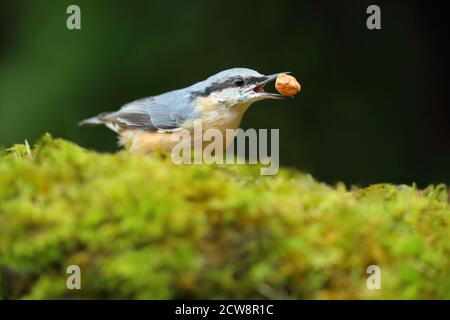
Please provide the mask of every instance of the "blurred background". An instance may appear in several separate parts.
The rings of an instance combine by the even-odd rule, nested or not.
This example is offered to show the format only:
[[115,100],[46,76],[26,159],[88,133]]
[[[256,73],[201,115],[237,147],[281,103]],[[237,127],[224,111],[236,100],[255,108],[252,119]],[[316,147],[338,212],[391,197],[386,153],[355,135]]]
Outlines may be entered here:
[[[280,128],[280,164],[304,170],[323,182],[364,185],[377,182],[416,183],[422,187],[431,183],[450,182],[450,114],[448,96],[448,24],[443,2],[409,1],[228,1],[224,2],[202,1],[26,1],[0,0],[0,145],[7,147],[14,143],[35,142],[44,132],[73,141],[85,147],[101,151],[118,150],[115,133],[105,128],[78,128],[78,121],[104,111],[113,110],[132,100],[187,86],[225,69],[233,67],[249,67],[266,74],[290,70],[302,85],[302,93],[295,99],[283,102],[273,101],[260,102],[251,107],[244,117],[243,128]],[[382,30],[369,31],[366,27],[366,9],[371,3],[381,6]],[[66,25],[66,7],[75,3],[81,7],[81,30],[67,30]]]

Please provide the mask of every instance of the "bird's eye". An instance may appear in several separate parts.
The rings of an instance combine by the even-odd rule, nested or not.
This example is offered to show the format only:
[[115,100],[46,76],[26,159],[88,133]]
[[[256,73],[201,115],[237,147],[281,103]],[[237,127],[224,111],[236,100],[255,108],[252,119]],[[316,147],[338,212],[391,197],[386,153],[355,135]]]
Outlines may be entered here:
[[245,83],[245,82],[242,78],[238,78],[234,80],[234,83],[235,85],[240,87],[244,85]]

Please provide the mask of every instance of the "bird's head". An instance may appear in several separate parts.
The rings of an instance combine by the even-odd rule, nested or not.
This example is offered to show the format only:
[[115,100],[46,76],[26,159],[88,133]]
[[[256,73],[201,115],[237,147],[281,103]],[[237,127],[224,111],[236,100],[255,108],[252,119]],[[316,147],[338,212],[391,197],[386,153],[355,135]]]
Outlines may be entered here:
[[264,86],[268,83],[276,79],[279,73],[266,76],[254,70],[246,68],[234,68],[223,71],[212,76],[205,80],[190,87],[190,93],[193,99],[205,102],[213,106],[229,107],[228,108],[241,106],[246,108],[254,102],[265,99],[284,99],[285,97],[279,94],[264,91]]

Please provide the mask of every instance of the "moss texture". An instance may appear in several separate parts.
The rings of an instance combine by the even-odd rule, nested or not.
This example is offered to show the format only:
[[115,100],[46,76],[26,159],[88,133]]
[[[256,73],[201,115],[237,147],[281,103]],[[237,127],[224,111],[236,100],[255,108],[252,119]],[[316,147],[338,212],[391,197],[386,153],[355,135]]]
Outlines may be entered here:
[[[261,177],[257,167],[242,165],[213,166],[201,165],[178,166],[162,156],[139,156],[126,153],[103,154],[86,150],[69,142],[46,135],[31,151],[26,145],[17,145],[0,154],[0,298],[47,298],[151,298],[299,298],[318,299],[341,298],[441,298],[450,298],[449,227],[450,209],[447,186],[439,185],[420,190],[412,186],[398,186],[383,184],[349,190],[343,185],[333,187],[317,182],[309,176],[293,170],[282,169],[277,176]],[[73,264],[81,267],[81,290],[67,290],[66,285],[66,267]],[[368,290],[366,286],[366,267],[373,264],[381,267],[381,290]]]

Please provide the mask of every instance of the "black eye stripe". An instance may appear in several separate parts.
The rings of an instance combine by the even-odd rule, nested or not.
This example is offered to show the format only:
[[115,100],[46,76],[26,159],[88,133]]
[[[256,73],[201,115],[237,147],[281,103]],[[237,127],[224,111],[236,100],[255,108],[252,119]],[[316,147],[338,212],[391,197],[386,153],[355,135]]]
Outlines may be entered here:
[[219,82],[215,82],[213,83],[202,91],[190,92],[194,96],[201,96],[205,97],[210,95],[212,92],[221,90],[232,87],[237,87],[236,80],[240,79],[244,80],[245,84],[249,85],[250,84],[256,84],[267,79],[264,75],[259,77],[254,76],[244,77],[237,76],[228,79],[225,81]]
[[234,84],[239,87],[244,85],[245,84],[245,80],[241,78],[237,78],[234,80]]
[[241,77],[237,76],[232,78],[231,81],[227,81],[227,82],[231,82],[232,84],[236,84],[236,81],[241,80],[243,80],[245,84],[256,84],[263,81],[267,79],[268,78],[264,76],[258,77],[253,76],[245,77]]
[[246,78],[246,82],[249,84],[256,84],[263,81],[267,79],[267,77],[263,76],[258,77],[252,76],[253,77],[248,77]]

